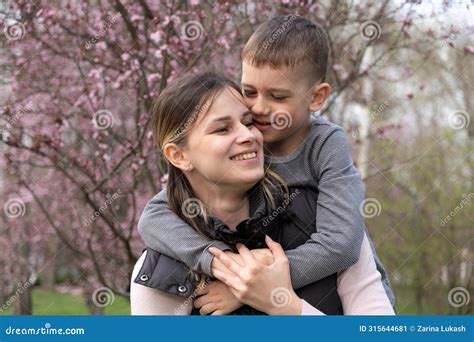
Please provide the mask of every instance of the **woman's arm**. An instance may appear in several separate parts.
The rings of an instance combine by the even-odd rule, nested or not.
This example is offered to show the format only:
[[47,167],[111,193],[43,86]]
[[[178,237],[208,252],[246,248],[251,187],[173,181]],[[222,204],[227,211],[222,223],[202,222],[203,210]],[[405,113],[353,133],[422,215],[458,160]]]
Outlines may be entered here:
[[338,293],[341,299],[343,306],[345,315],[395,315],[394,311],[386,292],[383,286],[380,273],[377,269],[371,247],[370,247],[367,235],[365,235],[363,240],[360,257],[356,264],[341,272],[338,277]]
[[132,273],[130,296],[131,308],[131,315],[189,315],[192,308],[192,300],[158,290],[135,283],[134,280],[137,276],[145,260],[146,252],[144,252],[137,262]]
[[[369,242],[367,236],[365,235],[362,243],[361,252],[358,262],[354,265],[343,271],[338,275],[337,284],[337,290],[340,297],[345,315],[393,315],[395,314],[381,280],[381,274],[377,269]],[[303,305],[302,315],[325,315],[323,313],[306,302]]]

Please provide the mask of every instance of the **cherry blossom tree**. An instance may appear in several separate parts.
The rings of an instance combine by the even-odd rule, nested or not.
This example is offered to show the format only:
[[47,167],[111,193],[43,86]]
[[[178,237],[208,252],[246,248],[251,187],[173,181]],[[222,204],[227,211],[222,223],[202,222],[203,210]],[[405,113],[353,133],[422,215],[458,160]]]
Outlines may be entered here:
[[[162,188],[161,178],[167,172],[164,160],[152,144],[149,113],[154,98],[180,73],[201,70],[211,65],[238,79],[240,71],[240,51],[258,24],[274,15],[298,13],[322,24],[328,30],[331,46],[330,81],[333,87],[333,94],[323,112],[332,120],[349,128],[349,133],[360,130],[358,125],[350,126],[344,110],[349,103],[357,103],[366,117],[367,126],[353,136],[353,142],[362,144],[378,134],[402,126],[370,119],[370,106],[375,95],[367,84],[383,76],[383,65],[399,50],[413,48],[413,35],[416,29],[415,3],[394,4],[388,1],[356,4],[337,1],[308,2],[304,1],[253,1],[241,2],[118,0],[105,2],[73,1],[18,1],[3,1],[0,13],[2,26],[1,83],[1,127],[3,209],[0,246],[2,257],[0,277],[8,284],[2,290],[2,296],[7,299],[16,291],[18,283],[32,282],[68,254],[68,263],[78,270],[72,282],[82,286],[89,298],[94,297],[98,288],[104,287],[118,295],[127,296],[131,270],[144,245],[135,230],[139,217],[147,201]],[[18,313],[31,313],[29,299],[22,298]],[[360,150],[368,154],[368,145]],[[467,53],[472,53],[472,47],[467,46]],[[100,307],[95,300],[89,304]]]

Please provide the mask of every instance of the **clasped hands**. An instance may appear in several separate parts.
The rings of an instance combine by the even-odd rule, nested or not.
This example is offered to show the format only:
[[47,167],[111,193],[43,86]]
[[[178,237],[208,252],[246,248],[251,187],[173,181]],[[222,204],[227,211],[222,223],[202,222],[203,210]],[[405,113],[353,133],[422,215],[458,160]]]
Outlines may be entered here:
[[238,253],[224,252],[214,247],[208,249],[214,256],[211,266],[211,272],[217,280],[211,282],[205,286],[201,286],[196,294],[201,296],[194,301],[194,307],[199,308],[202,315],[224,315],[236,310],[245,304],[270,315],[300,315],[302,308],[302,300],[297,296],[292,287],[288,260],[280,244],[273,241],[270,237],[266,236],[265,240],[269,249],[258,249],[250,250],[241,244],[237,245]]

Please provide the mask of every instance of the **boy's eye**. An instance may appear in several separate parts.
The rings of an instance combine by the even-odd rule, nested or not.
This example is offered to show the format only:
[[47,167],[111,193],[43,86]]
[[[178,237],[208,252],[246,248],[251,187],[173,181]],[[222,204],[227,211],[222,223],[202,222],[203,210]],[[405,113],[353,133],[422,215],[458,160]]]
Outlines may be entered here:
[[279,96],[271,95],[272,99],[276,100],[277,101],[281,101],[286,99],[288,97],[284,96]]
[[256,93],[254,92],[244,90],[243,93],[244,96],[248,97],[252,97],[256,95]]

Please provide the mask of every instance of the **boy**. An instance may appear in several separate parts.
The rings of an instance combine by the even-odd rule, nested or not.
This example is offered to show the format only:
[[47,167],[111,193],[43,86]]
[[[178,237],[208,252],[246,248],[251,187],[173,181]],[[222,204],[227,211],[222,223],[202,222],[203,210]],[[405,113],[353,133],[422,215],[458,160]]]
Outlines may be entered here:
[[[315,219],[316,231],[306,243],[286,252],[290,263],[293,288],[297,289],[350,267],[358,261],[363,237],[366,230],[359,208],[365,197],[362,181],[350,158],[347,140],[344,131],[339,127],[320,117],[312,118],[311,113],[321,109],[330,93],[330,86],[325,81],[329,49],[328,39],[323,29],[306,19],[294,15],[275,17],[259,26],[243,49],[242,91],[249,108],[253,112],[256,126],[262,132],[266,146],[266,158],[270,166],[285,179],[291,190],[303,189],[319,193],[316,201],[316,215]],[[139,222],[138,229],[147,246],[173,258],[180,260],[196,272],[212,275],[212,268],[218,267],[208,249],[213,246],[223,250],[231,250],[224,242],[207,240],[180,219],[168,208],[166,191],[161,191],[147,205]],[[376,263],[389,299],[394,306],[394,298],[385,270],[379,260],[371,243]],[[196,304],[203,305],[210,302],[204,296]]]

